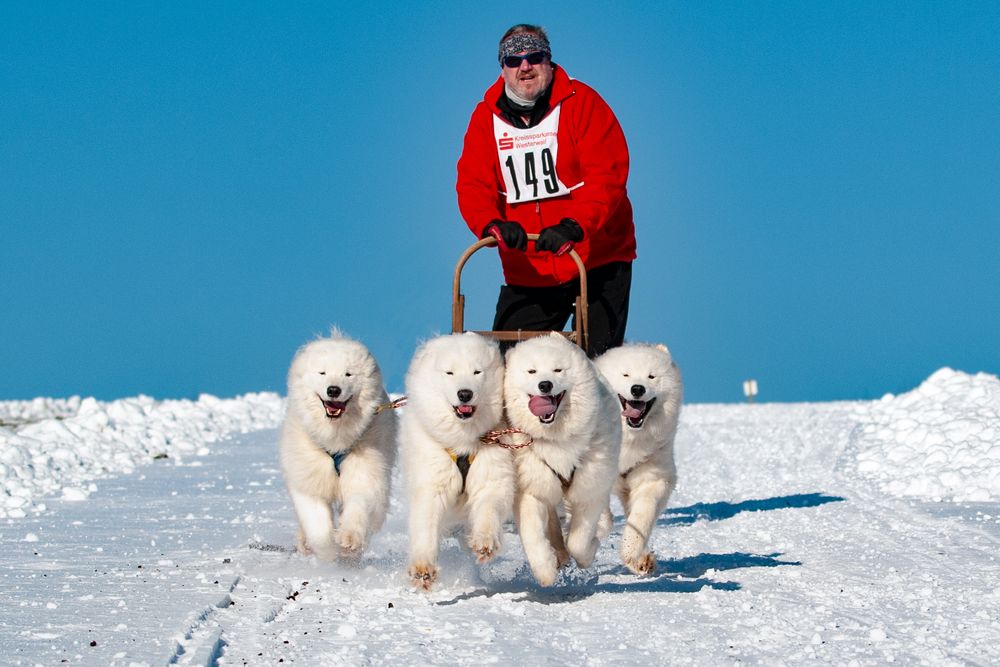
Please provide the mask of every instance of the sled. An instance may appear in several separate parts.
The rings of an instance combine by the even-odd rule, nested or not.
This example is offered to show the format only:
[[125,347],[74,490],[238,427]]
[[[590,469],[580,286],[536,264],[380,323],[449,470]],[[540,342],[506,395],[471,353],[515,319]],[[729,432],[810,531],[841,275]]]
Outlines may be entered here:
[[[574,330],[556,332],[563,335],[586,351],[588,346],[588,311],[586,270],[581,259],[575,250],[569,249],[568,254],[576,264],[579,276],[580,293],[575,300]],[[464,323],[465,297],[461,292],[461,273],[466,263],[473,254],[482,248],[496,246],[498,241],[492,237],[488,237],[475,243],[467,249],[459,259],[454,272],[452,299],[452,333],[461,333],[466,331]],[[550,335],[550,331],[533,331],[518,330],[514,331],[472,331],[475,333],[493,338],[499,341],[520,341],[539,336]],[[528,241],[536,241],[539,234],[527,234]]]

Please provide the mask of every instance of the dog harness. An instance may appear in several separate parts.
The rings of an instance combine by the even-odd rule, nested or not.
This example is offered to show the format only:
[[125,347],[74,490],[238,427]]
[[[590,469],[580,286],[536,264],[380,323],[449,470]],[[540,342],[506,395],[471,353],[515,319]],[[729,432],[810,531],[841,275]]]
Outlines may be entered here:
[[652,454],[650,454],[645,457],[634,464],[627,470],[618,475],[624,480],[631,472],[651,458]]
[[475,454],[458,455],[449,448],[446,450],[451,458],[458,468],[462,478],[462,485],[460,494],[465,492],[466,480],[468,472],[475,458]]
[[644,458],[637,462],[627,470],[619,475],[623,480],[633,471],[641,465],[647,462],[652,456],[652,453]]
[[564,493],[569,489],[574,479],[576,467],[574,467],[571,471],[568,479],[564,477],[543,460],[543,463],[550,469],[560,482]]
[[338,477],[340,476],[341,472],[341,466],[344,459],[346,457],[350,450],[343,450],[330,454],[333,463],[334,469]]
[[659,448],[657,448],[635,463],[626,471],[622,473],[620,473],[620,477],[624,479],[633,471],[640,466],[644,464],[652,458]]

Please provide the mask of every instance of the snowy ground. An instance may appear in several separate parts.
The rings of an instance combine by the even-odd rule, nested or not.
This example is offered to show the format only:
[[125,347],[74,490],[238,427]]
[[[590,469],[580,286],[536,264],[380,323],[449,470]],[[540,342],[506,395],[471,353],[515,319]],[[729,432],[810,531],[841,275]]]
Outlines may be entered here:
[[0,663],[11,664],[161,665],[328,664],[739,664],[1000,664],[1000,379],[943,370],[910,393],[873,402],[685,406],[677,446],[680,484],[652,539],[660,564],[654,577],[636,578],[622,569],[615,550],[621,522],[589,571],[569,570],[552,590],[535,586],[514,533],[496,563],[478,569],[453,538],[445,542],[441,585],[430,594],[410,591],[403,576],[406,554],[405,510],[396,499],[388,521],[358,569],[321,563],[272,546],[291,546],[295,525],[276,464],[274,427],[280,418],[281,398],[263,393],[230,400],[158,401],[142,397],[109,403],[75,399],[0,403],[0,600]]

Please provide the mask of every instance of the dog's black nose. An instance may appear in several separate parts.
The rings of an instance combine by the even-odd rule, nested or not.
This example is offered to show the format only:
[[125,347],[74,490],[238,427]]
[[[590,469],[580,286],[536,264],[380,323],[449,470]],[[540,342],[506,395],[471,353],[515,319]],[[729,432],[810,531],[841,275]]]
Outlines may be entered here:
[[460,389],[457,393],[459,400],[464,403],[467,403],[472,400],[474,394],[472,390],[466,389]]
[[328,386],[326,393],[329,398],[334,399],[338,398],[342,392],[341,388],[338,386]]
[[552,382],[546,380],[538,383],[538,388],[542,394],[546,394],[550,393],[553,387]]
[[633,397],[637,399],[644,395],[646,391],[645,387],[639,384],[635,384],[631,386],[630,391]]

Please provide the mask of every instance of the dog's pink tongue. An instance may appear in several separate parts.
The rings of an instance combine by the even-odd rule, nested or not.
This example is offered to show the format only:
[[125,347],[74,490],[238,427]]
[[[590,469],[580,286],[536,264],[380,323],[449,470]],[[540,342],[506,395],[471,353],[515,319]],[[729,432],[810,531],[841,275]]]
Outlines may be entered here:
[[464,404],[457,407],[457,411],[461,414],[473,414],[474,410],[473,406]]
[[623,416],[633,419],[639,419],[642,415],[642,410],[633,406],[631,402],[627,402],[623,410]]
[[554,397],[550,396],[544,396],[536,395],[530,397],[528,407],[532,414],[539,417],[554,413],[556,402]]

